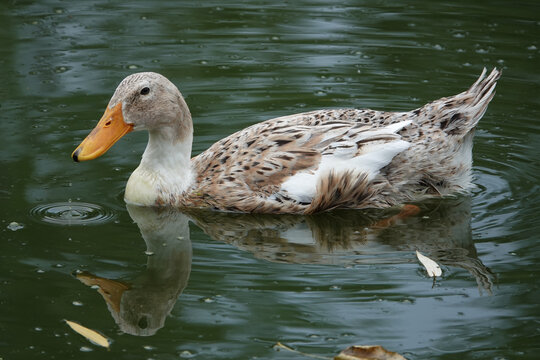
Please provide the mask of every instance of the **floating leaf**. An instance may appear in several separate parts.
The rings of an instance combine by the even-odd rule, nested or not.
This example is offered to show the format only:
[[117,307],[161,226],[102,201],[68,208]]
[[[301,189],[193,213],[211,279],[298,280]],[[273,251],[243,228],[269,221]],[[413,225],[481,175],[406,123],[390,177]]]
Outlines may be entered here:
[[104,336],[99,333],[95,331],[85,327],[75,322],[73,322],[68,320],[64,320],[74,331],[83,336],[90,341],[95,344],[107,348],[109,348],[111,341]]
[[356,346],[351,346],[344,350],[333,359],[335,360],[407,360],[403,356],[397,353],[389,351],[379,345],[354,345]]
[[286,350],[294,353],[300,355],[317,359],[326,360],[333,360],[331,359],[323,356],[312,354],[304,353],[297,350],[291,348],[285,345],[280,342],[277,342],[274,346],[274,348],[279,350],[280,349]]
[[[356,346],[351,346],[341,352],[332,359],[334,360],[408,360],[397,353],[389,351],[378,345],[358,345]],[[333,360],[323,356],[312,354],[304,353],[289,347],[278,341],[274,346],[275,349],[282,350],[286,350],[296,354],[317,359],[326,360]]]
[[426,269],[429,276],[432,277],[440,276],[442,275],[442,271],[440,267],[436,262],[429,258],[421,254],[420,252],[416,251],[416,255],[419,260]]

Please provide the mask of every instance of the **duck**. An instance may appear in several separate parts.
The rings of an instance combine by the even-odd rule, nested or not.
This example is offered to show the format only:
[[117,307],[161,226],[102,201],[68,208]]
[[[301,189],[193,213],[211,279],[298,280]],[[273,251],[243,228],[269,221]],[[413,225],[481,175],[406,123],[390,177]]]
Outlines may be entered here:
[[363,209],[372,208],[383,209],[420,201],[425,198],[449,196],[468,192],[472,187],[472,149],[475,129],[495,94],[495,86],[502,72],[495,68],[488,75],[485,67],[478,79],[465,91],[453,96],[441,98],[408,112],[393,112],[354,108],[324,109],[283,116],[258,123],[227,136],[192,158],[193,126],[192,117],[186,101],[176,86],[163,75],[153,72],[133,73],[120,82],[98,124],[71,154],[75,162],[91,160],[103,155],[123,136],[133,131],[149,132],[148,142],[139,165],[130,176],[125,187],[124,199],[127,204],[152,207],[197,208],[243,213],[310,214],[341,208]]

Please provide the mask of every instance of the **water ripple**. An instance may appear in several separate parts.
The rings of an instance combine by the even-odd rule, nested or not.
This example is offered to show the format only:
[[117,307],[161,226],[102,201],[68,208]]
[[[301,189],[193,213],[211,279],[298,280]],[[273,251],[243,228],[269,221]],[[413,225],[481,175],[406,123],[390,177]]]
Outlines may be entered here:
[[83,225],[95,225],[107,222],[116,217],[116,214],[110,209],[102,207],[96,204],[80,202],[58,202],[56,203],[42,204],[33,208],[30,212],[33,218],[39,221],[57,225],[66,225],[70,226]]

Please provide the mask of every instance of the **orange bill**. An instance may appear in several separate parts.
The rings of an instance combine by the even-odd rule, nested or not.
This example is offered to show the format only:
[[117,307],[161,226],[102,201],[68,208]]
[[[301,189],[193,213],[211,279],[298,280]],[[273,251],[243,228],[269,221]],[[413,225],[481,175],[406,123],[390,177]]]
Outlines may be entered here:
[[72,154],[73,160],[77,162],[80,161],[92,160],[102,155],[116,142],[127,133],[133,130],[133,126],[124,122],[122,111],[122,104],[120,103],[112,108],[107,107],[105,112],[101,119],[93,130],[75,150]]

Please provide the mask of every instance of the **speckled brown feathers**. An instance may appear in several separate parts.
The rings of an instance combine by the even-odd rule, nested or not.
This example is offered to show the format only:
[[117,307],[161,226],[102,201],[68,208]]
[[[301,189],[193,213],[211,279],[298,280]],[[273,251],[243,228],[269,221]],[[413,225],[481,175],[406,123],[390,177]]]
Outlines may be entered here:
[[411,112],[419,117],[417,122],[426,127],[437,127],[449,136],[453,136],[462,137],[468,134],[477,124],[484,114],[495,93],[496,82],[499,78],[501,73],[495,69],[488,77],[484,78],[486,71],[485,69],[478,80],[466,91],[455,96],[440,99]]
[[322,177],[317,186],[317,193],[310,205],[304,212],[304,214],[311,214],[336,208],[358,208],[369,207],[369,199],[374,193],[373,189],[369,187],[370,183],[365,173],[355,174],[355,171],[346,171],[342,173],[337,173],[331,170],[326,176]]
[[394,140],[400,136],[392,134],[381,136],[372,136],[353,145],[345,141],[350,138],[350,134],[374,129],[369,122],[378,117],[378,111],[347,109],[343,110],[327,110],[305,113],[267,121],[236,133],[218,142],[206,151],[192,160],[194,168],[200,169],[197,173],[197,196],[186,199],[194,204],[210,206],[217,209],[229,211],[272,213],[310,213],[326,210],[347,204],[352,206],[355,193],[362,193],[362,189],[351,189],[351,185],[367,183],[351,171],[340,174],[332,173],[319,184],[320,191],[325,192],[331,189],[339,193],[339,186],[343,187],[339,196],[324,194],[315,198],[313,202],[304,203],[293,200],[286,192],[280,191],[281,184],[290,177],[302,171],[313,171],[318,168],[322,155],[338,151],[341,145],[345,147],[354,146],[357,154],[372,141],[378,142]]

